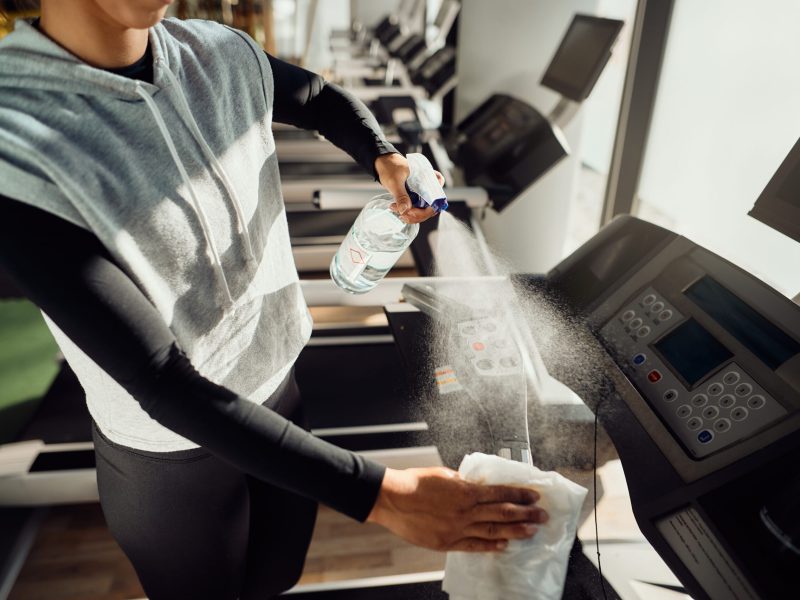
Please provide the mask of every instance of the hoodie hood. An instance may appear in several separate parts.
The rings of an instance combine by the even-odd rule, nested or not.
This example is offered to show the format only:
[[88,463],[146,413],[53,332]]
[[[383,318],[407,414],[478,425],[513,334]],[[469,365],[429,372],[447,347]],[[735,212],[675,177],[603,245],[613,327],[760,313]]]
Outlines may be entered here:
[[[87,95],[111,96],[127,100],[138,101],[137,82],[119,75],[88,65],[52,40],[27,21],[18,20],[13,33],[0,40],[0,89],[9,88],[70,92]],[[168,67],[169,63],[167,54],[160,40],[164,34],[164,26],[160,23],[150,29],[150,43],[155,61],[160,61]],[[155,85],[143,82],[139,83],[153,94],[159,87]]]
[[[3,194],[53,213],[93,233],[158,310],[201,375],[259,403],[280,384],[310,335],[311,326],[294,267],[271,127],[273,88],[271,70],[265,52],[245,34],[211,22],[167,19],[150,29],[154,79],[152,85],[89,66],[25,22],[0,42],[0,178]],[[49,321],[57,342],[85,388],[89,410],[103,433],[113,441],[145,450],[169,451],[195,446],[150,419],[134,400]]]
[[[206,212],[173,140],[171,133],[157,104],[150,97],[161,89],[153,83],[135,80],[101,69],[89,66],[53,41],[28,22],[22,21],[17,35],[10,36],[8,47],[0,47],[4,57],[0,72],[0,87],[50,91],[71,92],[85,96],[105,96],[130,101],[144,101],[163,139],[197,214],[216,276],[223,293],[223,305],[227,310],[234,304],[229,285],[222,268],[219,251],[213,237]],[[237,233],[241,236],[246,252],[246,262],[250,263],[254,258],[251,239],[243,214],[241,201],[227,173],[203,136],[177,78],[170,69],[168,57],[169,46],[163,42],[166,32],[160,23],[150,29],[149,40],[154,66],[154,81],[160,80],[165,83],[164,92],[173,96],[176,111],[202,150],[229,197],[237,222]]]

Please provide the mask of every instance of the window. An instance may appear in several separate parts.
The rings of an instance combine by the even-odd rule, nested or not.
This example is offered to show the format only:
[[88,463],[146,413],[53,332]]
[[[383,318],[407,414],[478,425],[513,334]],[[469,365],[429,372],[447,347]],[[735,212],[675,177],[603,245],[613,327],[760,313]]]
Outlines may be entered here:
[[638,193],[636,214],[688,237],[757,276],[791,298],[800,291],[800,244],[746,215],[761,192],[800,135],[800,40],[796,26],[800,19],[800,3],[793,0],[773,0],[762,2],[731,2],[727,0],[676,0],[674,9]]

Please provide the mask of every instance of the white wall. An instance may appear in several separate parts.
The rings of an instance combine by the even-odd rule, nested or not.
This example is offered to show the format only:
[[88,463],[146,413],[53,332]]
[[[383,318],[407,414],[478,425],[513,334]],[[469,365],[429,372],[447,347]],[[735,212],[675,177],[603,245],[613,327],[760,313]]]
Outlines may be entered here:
[[[492,93],[508,93],[528,102],[546,115],[558,100],[557,94],[538,85],[539,81],[575,12],[593,14],[598,0],[464,0],[460,23],[458,60],[457,119],[462,118]],[[487,239],[520,270],[531,272],[544,272],[561,260],[567,222],[569,203],[577,175],[581,122],[578,116],[565,131],[573,155],[566,158],[518,198],[500,214],[489,212],[483,226]]]
[[727,0],[676,0],[639,192],[639,215],[677,231],[760,277],[791,298],[800,291],[800,244],[776,232],[746,214],[800,134],[800,34],[800,3],[795,0],[767,0],[756,2],[731,2]]
[[[314,18],[310,47],[305,67],[312,71],[318,72],[323,71],[332,65],[333,59],[330,49],[330,36],[332,30],[345,30],[349,28],[351,21],[349,0],[318,0],[316,14]],[[296,52],[299,57],[304,52],[311,0],[297,0],[297,8],[295,25],[298,36]]]

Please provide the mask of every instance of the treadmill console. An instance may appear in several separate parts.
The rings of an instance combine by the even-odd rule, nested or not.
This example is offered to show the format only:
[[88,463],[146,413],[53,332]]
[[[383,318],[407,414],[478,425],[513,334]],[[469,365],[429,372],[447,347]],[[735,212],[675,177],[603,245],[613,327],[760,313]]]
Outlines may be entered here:
[[[730,335],[755,344],[783,343],[786,351],[800,352],[800,345],[761,317],[709,275],[704,275],[686,287],[676,301],[685,307],[683,312],[652,286],[648,286],[630,298],[602,328],[600,335],[614,350],[618,363],[676,439],[691,457],[701,458],[741,441],[786,416],[789,411],[760,384],[747,365],[751,362],[748,349],[721,342],[697,320],[694,313],[723,315],[722,321],[734,328]],[[726,312],[731,308],[739,312]]]
[[579,377],[562,379],[593,408],[612,440],[621,459],[639,528],[695,599],[796,597],[796,573],[800,566],[800,520],[797,516],[800,481],[796,465],[800,462],[800,307],[755,277],[682,236],[629,216],[618,217],[548,274],[544,286],[588,325],[587,339],[594,337],[596,360],[604,381],[602,386],[584,384]]
[[521,360],[515,343],[501,320],[491,317],[477,319],[460,322],[457,326],[457,336],[462,350],[462,354],[478,376],[486,377],[505,377],[521,374]]
[[[489,435],[491,449],[501,456],[523,462],[531,462],[526,416],[527,406],[527,385],[520,345],[513,329],[507,307],[499,306],[475,306],[461,301],[466,294],[462,283],[449,284],[441,281],[436,284],[416,283],[403,285],[402,293],[407,302],[421,310],[428,317],[439,324],[429,359],[435,366],[433,373],[437,397],[447,397],[452,406],[458,406],[457,411],[473,412],[478,406],[482,421],[480,429]],[[485,284],[472,281],[469,297],[474,300],[483,295],[478,291],[483,284],[495,290],[496,283]],[[397,336],[407,327],[391,318]],[[491,398],[491,410],[482,405],[485,398]],[[457,452],[459,461],[464,454]],[[419,329],[418,324],[408,329]]]

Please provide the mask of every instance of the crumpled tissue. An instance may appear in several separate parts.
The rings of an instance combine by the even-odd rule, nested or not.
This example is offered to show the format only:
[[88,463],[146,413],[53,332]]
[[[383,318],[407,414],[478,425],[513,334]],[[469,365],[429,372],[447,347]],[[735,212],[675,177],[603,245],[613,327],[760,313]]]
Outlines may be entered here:
[[493,485],[508,484],[534,488],[540,495],[537,505],[546,510],[549,516],[547,523],[539,525],[536,535],[530,540],[510,540],[507,549],[500,553],[480,553],[450,552],[447,556],[443,588],[450,596],[451,600],[557,600],[562,597],[569,555],[575,538],[579,514],[587,493],[586,489],[555,472],[544,472],[533,466],[482,453],[473,453],[465,456],[458,471],[465,480]]

